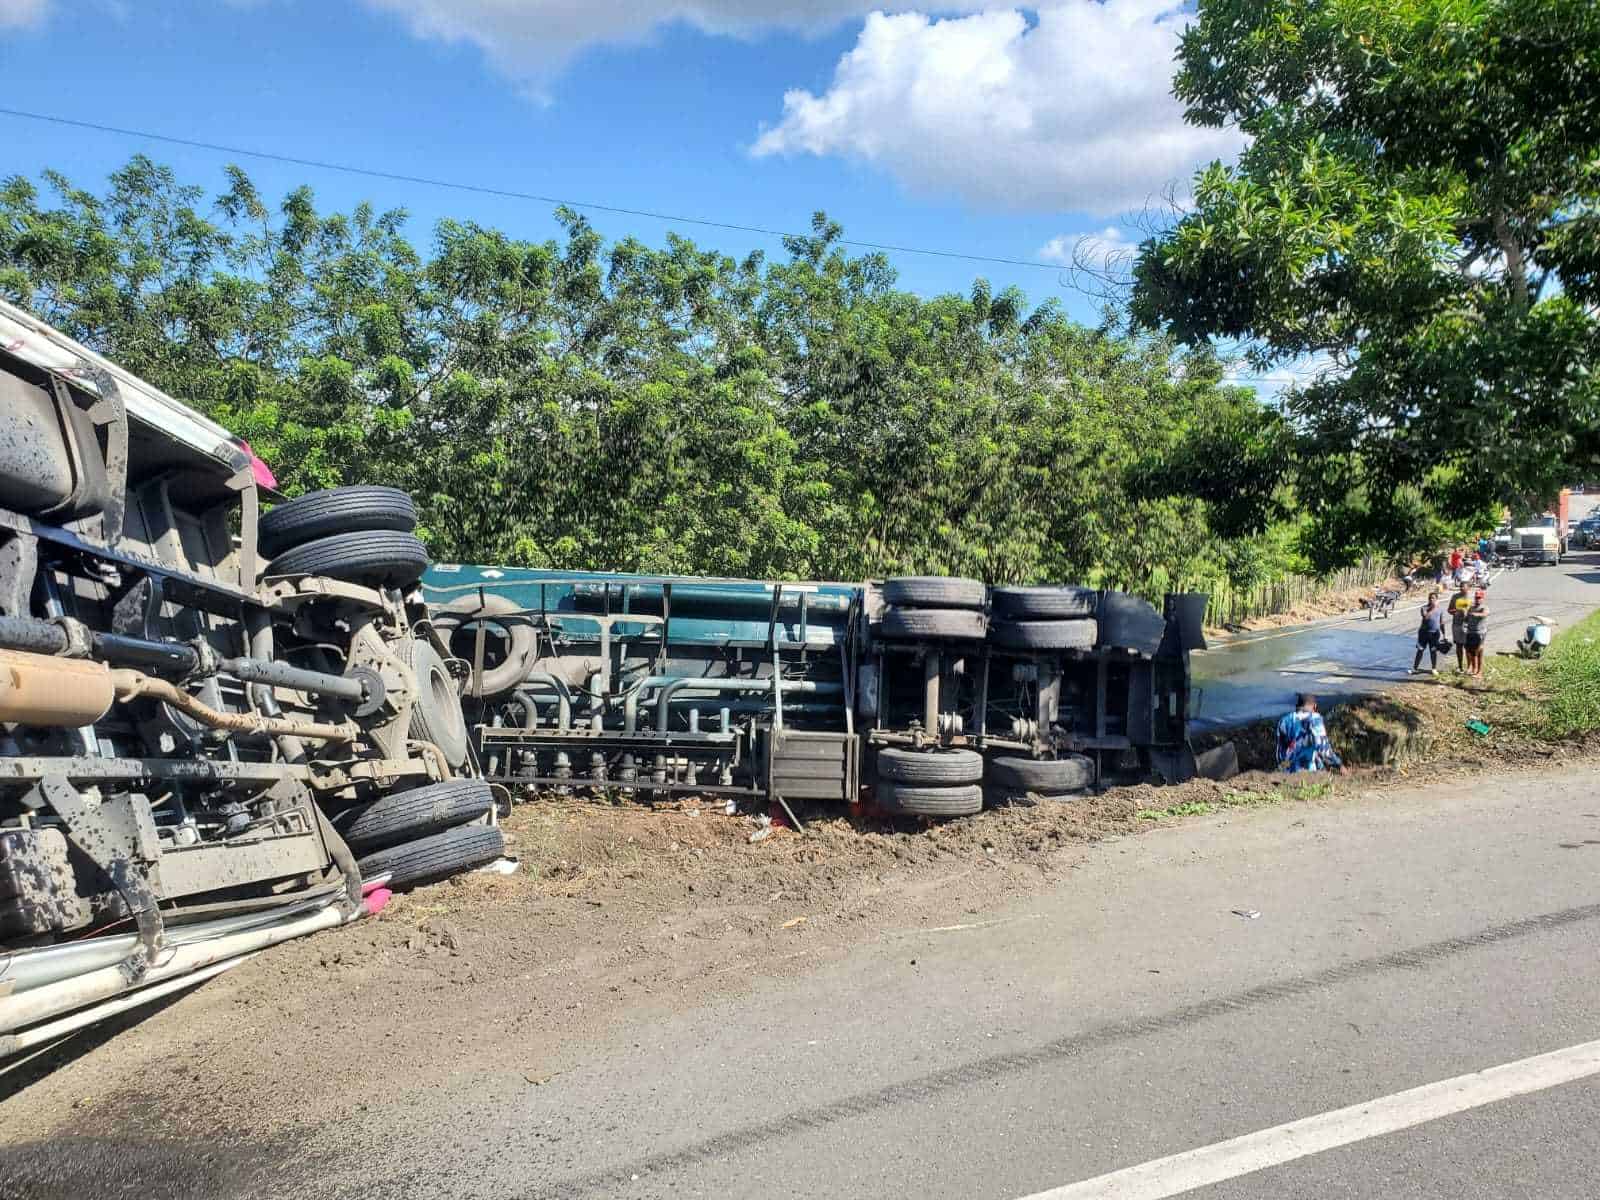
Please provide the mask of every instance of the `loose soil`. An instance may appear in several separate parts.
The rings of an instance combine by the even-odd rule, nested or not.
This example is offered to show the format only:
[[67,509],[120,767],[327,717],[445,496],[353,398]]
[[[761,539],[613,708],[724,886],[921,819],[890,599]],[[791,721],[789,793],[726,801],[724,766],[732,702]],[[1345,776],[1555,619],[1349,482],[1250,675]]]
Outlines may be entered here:
[[[807,973],[884,931],[950,923],[1056,883],[1099,842],[1217,810],[1381,796],[1391,785],[1528,768],[1600,754],[1600,743],[1539,741],[1516,724],[1526,698],[1488,686],[1412,685],[1329,713],[1330,732],[1362,765],[1347,778],[1271,775],[1271,726],[1256,726],[1236,736],[1246,773],[1229,780],[1116,788],[1098,797],[1006,807],[938,825],[895,825],[869,815],[818,816],[799,831],[754,820],[693,799],[657,807],[549,797],[518,805],[503,823],[519,868],[513,875],[474,874],[397,897],[379,917],[275,948],[153,1013],[102,1027],[0,1074],[7,1140],[24,1141],[93,1126],[98,1135],[159,1126],[169,1137],[284,1136],[361,1109],[378,1096],[397,1104],[464,1070],[540,1084],[575,1060],[577,1046],[627,1013],[631,1020],[738,993],[752,981]],[[1476,717],[1492,726],[1487,736],[1465,728]]]

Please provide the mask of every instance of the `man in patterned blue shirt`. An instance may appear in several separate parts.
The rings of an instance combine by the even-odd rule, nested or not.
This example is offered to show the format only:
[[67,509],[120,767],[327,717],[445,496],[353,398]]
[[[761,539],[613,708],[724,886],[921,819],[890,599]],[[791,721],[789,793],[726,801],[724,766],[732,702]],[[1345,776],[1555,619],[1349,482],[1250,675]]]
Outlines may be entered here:
[[1301,693],[1296,696],[1295,710],[1285,715],[1277,726],[1277,761],[1280,769],[1289,772],[1335,769],[1342,775],[1346,771],[1340,757],[1331,745],[1314,695]]

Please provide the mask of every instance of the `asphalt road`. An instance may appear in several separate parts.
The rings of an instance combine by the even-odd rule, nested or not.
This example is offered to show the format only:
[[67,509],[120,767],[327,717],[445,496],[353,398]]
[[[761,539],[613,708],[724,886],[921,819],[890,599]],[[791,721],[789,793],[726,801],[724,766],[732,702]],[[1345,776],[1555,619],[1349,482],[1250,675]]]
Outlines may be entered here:
[[[1248,635],[1192,655],[1194,693],[1191,725],[1198,730],[1232,727],[1281,714],[1296,691],[1311,691],[1326,700],[1378,693],[1407,679],[1414,654],[1418,612],[1428,588],[1420,587],[1402,599],[1389,619],[1369,620],[1364,612],[1303,628]],[[1496,575],[1489,588],[1489,652],[1510,651],[1535,614],[1553,619],[1558,627],[1572,624],[1600,606],[1600,551],[1578,551],[1557,566],[1528,567]]]
[[1593,1197],[1600,1119],[1600,1048],[1581,1078],[1498,1100],[1475,1095],[1494,1074],[1462,1084],[1462,1111],[1303,1157],[1297,1132],[1268,1135],[1287,1160],[1192,1191],[1120,1191],[1077,1183],[1355,1104],[1376,1121],[1396,1103],[1384,1097],[1600,1038],[1600,807],[1591,770],[1568,770],[1232,814],[1099,845],[1049,893],[998,911],[950,914],[861,945],[844,960],[787,983],[757,984],[740,1000],[643,1014],[568,1050],[546,1084],[531,1088],[516,1075],[465,1078],[417,1103],[384,1107],[300,1147],[318,1166],[280,1176],[275,1193],[471,1197],[908,1197],[972,1200],[1190,1195],[1206,1200],[1283,1200],[1295,1197]]

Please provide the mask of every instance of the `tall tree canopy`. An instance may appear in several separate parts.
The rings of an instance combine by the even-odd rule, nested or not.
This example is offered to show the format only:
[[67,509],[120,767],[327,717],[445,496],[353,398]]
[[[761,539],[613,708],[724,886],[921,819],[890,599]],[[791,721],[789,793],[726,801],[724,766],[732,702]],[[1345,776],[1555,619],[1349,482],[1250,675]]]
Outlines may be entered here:
[[[609,245],[577,214],[562,212],[563,237],[530,243],[467,222],[441,222],[426,253],[409,243],[403,213],[321,213],[305,188],[271,206],[237,169],[217,198],[136,157],[97,195],[56,176],[0,184],[0,291],[249,438],[291,492],[356,481],[392,483],[413,492],[437,558],[557,567],[842,578],[941,570],[1001,581],[1078,580],[1151,590],[1225,577],[1243,587],[1294,565],[1291,536],[1268,541],[1273,553],[1244,553],[1226,536],[1250,525],[1235,512],[1239,489],[1258,486],[1272,437],[1250,392],[1226,387],[1211,355],[1176,353],[1168,339],[1089,328],[978,280],[969,293],[922,297],[901,289],[883,257],[847,253],[838,228],[822,216],[777,259],[728,257],[673,236],[657,248],[629,238]],[[1196,460],[1232,459],[1237,485],[1192,492]],[[1241,448],[1223,443],[1235,428],[1255,438]]]
[[1600,339],[1600,10],[1593,0],[1199,0],[1197,19],[1182,39],[1175,88],[1194,124],[1239,126],[1252,140],[1236,166],[1213,165],[1196,180],[1193,207],[1174,227],[1143,245],[1135,272],[1134,317],[1190,343],[1220,338],[1243,343],[1263,365],[1316,356],[1330,369],[1287,399],[1298,437],[1296,488],[1318,515],[1324,566],[1374,542],[1406,551],[1437,534],[1437,515],[1465,519],[1498,505],[1536,501],[1600,466],[1600,392],[1594,371]]

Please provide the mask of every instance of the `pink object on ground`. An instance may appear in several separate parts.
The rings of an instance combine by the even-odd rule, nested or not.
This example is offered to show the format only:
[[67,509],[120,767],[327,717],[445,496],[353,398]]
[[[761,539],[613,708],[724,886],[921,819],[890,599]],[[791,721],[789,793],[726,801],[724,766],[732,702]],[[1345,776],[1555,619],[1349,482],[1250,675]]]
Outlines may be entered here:
[[378,915],[392,898],[392,891],[384,887],[379,887],[365,894],[363,900],[367,915],[372,916]]
[[260,458],[254,452],[246,441],[240,439],[239,444],[250,457],[253,475],[256,483],[260,486],[276,490],[277,482],[273,473],[268,465]]

